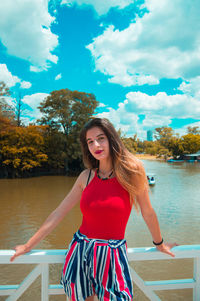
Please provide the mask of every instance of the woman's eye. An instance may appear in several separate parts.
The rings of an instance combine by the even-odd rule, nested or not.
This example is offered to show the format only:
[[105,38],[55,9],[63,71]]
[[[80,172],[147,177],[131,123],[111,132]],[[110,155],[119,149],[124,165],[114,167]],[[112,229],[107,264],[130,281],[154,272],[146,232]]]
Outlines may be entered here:
[[92,141],[90,141],[89,140],[88,145],[90,145],[94,142]]

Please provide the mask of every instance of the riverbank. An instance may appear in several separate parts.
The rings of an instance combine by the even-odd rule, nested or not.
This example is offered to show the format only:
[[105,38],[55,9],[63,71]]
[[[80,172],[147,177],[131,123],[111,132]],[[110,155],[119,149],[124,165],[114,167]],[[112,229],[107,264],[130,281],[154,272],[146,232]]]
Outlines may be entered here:
[[138,159],[145,160],[154,160],[152,161],[156,160],[157,162],[157,160],[161,161],[165,160],[161,158],[157,158],[155,155],[145,154],[135,154],[135,155]]

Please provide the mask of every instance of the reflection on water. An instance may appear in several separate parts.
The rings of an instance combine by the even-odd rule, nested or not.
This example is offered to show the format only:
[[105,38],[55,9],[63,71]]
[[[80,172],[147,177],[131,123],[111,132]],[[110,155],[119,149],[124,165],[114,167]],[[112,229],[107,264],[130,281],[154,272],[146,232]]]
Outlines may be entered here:
[[[180,244],[199,244],[200,204],[199,200],[200,190],[200,163],[168,163],[153,161],[143,161],[145,168],[147,172],[156,174],[156,185],[150,188],[150,196],[153,206],[157,213],[163,236],[166,241],[175,241]],[[11,249],[17,244],[25,243],[35,232],[46,218],[58,205],[69,191],[76,179],[62,176],[51,176],[49,177],[43,177],[27,179],[0,180],[1,223],[0,240],[0,249]],[[192,277],[192,260],[181,260],[160,262],[138,262],[133,264],[140,275],[146,280],[150,280],[184,278]],[[81,222],[81,214],[79,209],[79,205],[76,205],[56,229],[44,240],[36,248],[51,249],[65,248],[71,239],[73,234],[78,228]],[[141,216],[133,211],[129,220],[127,227],[126,236],[129,247],[152,246],[152,240],[147,228]],[[23,279],[30,269],[30,266],[22,265],[21,266],[13,265],[9,266],[3,265],[0,272],[0,284],[14,284]],[[188,290],[165,292],[159,293],[161,300],[192,300],[192,291]],[[40,283],[38,279],[34,284],[19,300],[40,300],[38,288],[40,287]],[[52,283],[59,283],[60,269],[52,265],[50,269]],[[148,300],[136,287],[135,292],[135,300],[143,301]],[[49,300],[66,300],[63,296],[53,296]],[[32,294],[33,290],[37,292],[37,297]],[[4,297],[0,297],[2,301],[6,299]]]

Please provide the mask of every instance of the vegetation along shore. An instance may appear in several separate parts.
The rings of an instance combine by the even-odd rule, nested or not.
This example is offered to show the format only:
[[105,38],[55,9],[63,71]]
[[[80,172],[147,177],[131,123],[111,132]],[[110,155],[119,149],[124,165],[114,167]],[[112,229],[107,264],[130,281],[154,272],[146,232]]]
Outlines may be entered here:
[[[79,140],[79,133],[84,124],[96,114],[96,109],[99,104],[94,95],[88,93],[64,89],[53,91],[41,102],[39,107],[42,117],[35,123],[25,125],[21,119],[23,107],[21,99],[16,100],[16,105],[10,105],[6,102],[5,97],[11,94],[4,82],[0,82],[0,178],[15,178],[57,174],[76,175],[84,168],[82,164]],[[164,126],[155,129],[154,141],[141,141],[136,134],[131,137],[120,135],[127,149],[141,159],[154,160],[166,160],[169,158],[180,158],[185,154],[192,154],[200,150],[200,131],[198,127],[188,127],[186,135],[180,136],[174,133],[173,128]]]

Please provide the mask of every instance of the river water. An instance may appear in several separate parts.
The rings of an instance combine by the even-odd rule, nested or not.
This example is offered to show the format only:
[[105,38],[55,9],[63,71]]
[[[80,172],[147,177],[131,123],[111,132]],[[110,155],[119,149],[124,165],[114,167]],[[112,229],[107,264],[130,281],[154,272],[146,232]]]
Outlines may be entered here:
[[[176,242],[179,244],[200,244],[200,163],[168,163],[157,161],[152,161],[144,160],[143,162],[147,173],[156,173],[156,185],[150,189],[150,198],[159,220],[162,233],[165,241]],[[0,202],[1,206],[0,237],[0,249],[11,249],[17,244],[23,244],[32,236],[46,218],[58,205],[69,191],[76,179],[72,177],[58,176],[51,176],[26,179],[0,180]],[[139,262],[132,264],[138,273],[143,279],[149,280],[191,278],[193,271],[193,261],[189,259],[185,260],[172,260],[143,262]],[[40,249],[65,249],[71,239],[73,234],[78,228],[81,222],[81,214],[79,208],[77,204],[54,231],[35,248]],[[152,240],[147,228],[141,216],[133,210],[128,223],[126,232],[126,236],[128,247],[139,247],[152,246]],[[26,265],[2,265],[0,268],[0,284],[16,284],[22,281],[34,266]],[[158,292],[159,297],[164,301],[183,300],[192,301],[192,292],[189,288],[181,291],[177,290],[165,292]],[[23,301],[27,300],[31,301],[40,300],[40,279],[38,279],[24,294],[19,300]],[[50,265],[51,283],[59,283],[60,274],[62,266],[58,266]],[[148,300],[138,288],[134,285],[135,297],[135,301],[144,301]],[[50,300],[54,301],[65,300],[64,296],[51,296]],[[2,301],[6,299],[5,297],[0,297]]]

